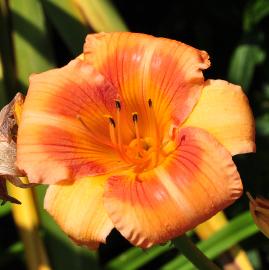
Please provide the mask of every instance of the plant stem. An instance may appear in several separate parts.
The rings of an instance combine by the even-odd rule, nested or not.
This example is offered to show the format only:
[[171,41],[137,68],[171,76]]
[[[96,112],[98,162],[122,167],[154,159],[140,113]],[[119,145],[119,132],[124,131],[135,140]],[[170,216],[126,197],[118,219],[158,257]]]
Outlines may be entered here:
[[195,245],[190,239],[189,237],[184,234],[183,235],[176,238],[177,239],[172,240],[173,245],[190,261],[193,265],[197,267],[197,269],[204,270],[220,270],[220,268],[216,265],[203,254]]

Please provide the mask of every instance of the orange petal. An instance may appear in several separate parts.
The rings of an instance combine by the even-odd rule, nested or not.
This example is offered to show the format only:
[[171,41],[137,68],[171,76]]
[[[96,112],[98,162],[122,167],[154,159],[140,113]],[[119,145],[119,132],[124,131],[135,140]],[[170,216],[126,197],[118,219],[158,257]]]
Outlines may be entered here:
[[18,133],[18,152],[17,161],[19,168],[26,172],[31,182],[54,183],[61,180],[72,179],[76,179],[86,176],[101,174],[105,173],[110,170],[120,168],[125,165],[120,161],[111,144],[109,134],[108,120],[103,115],[115,113],[115,100],[117,94],[113,87],[98,73],[88,64],[78,59],[72,61],[65,67],[48,71],[31,77],[29,90],[25,102],[22,117]]
[[234,85],[225,81],[219,80],[208,80],[202,92],[201,98],[190,115],[185,122],[183,126],[193,126],[203,128],[213,135],[216,139],[228,149],[232,155],[256,151],[255,150],[255,125],[253,116],[247,98],[242,90],[240,86]]
[[104,182],[107,177],[100,176],[98,177],[87,177],[74,182],[73,184],[59,185],[50,185],[46,193],[45,200],[45,208],[52,216],[67,235],[76,242],[81,245],[85,245],[93,249],[97,249],[100,243],[105,243],[107,236],[114,227],[107,214],[104,208],[103,203]]
[[133,244],[145,248],[149,247],[154,244],[162,243],[174,238],[195,227],[232,203],[236,199],[241,196],[242,186],[240,177],[228,151],[209,134],[199,128],[185,128],[180,131],[177,138],[179,145],[173,153],[158,167],[153,170],[137,175],[131,174],[109,177],[104,195],[104,202],[110,218],[117,229]]
[[196,49],[183,43],[163,38],[156,38],[149,35],[125,32],[127,33],[108,33],[92,34],[88,35],[84,47],[85,60],[89,62],[111,82],[113,86],[119,89],[121,98],[129,114],[136,111],[140,117],[141,125],[144,130],[142,136],[147,136],[151,128],[151,124],[148,120],[148,100],[152,99],[153,106],[161,131],[163,126],[171,123],[171,116],[177,125],[181,123],[188,115],[199,98],[204,81],[202,71],[210,65],[207,53]]

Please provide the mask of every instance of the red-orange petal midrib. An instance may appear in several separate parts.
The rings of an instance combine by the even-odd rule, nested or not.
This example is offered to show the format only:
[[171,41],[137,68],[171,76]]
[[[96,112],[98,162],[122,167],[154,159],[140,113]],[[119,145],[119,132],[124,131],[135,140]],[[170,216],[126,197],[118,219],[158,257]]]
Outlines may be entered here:
[[88,35],[84,48],[85,60],[89,62],[111,82],[113,86],[119,90],[119,95],[126,107],[128,114],[136,112],[145,118],[141,120],[143,129],[142,133],[149,137],[153,130],[151,126],[147,121],[148,117],[148,99],[152,100],[155,113],[159,123],[162,128],[167,128],[166,123],[174,121],[177,124],[181,124],[191,111],[199,98],[204,81],[202,70],[207,68],[209,65],[208,57],[206,53],[179,42],[162,38],[156,38],[145,34],[125,33],[101,33],[103,34]]
[[193,228],[200,223],[204,221],[232,203],[236,198],[240,197],[242,190],[242,184],[238,173],[230,155],[226,149],[222,146],[208,133],[198,128],[184,128],[179,132],[177,141],[181,143],[174,153],[167,158],[161,165],[150,171],[141,174],[137,176],[131,173],[117,176],[109,178],[104,196],[104,203],[110,217],[116,228],[132,243],[143,248],[146,248],[154,244],[165,242]]
[[[84,176],[91,176],[105,173],[127,166],[113,148],[109,133],[109,124],[105,114],[115,114],[115,100],[117,96],[117,92],[105,78],[90,65],[84,61],[75,59],[63,68],[56,69],[32,76],[30,80],[30,85],[24,106],[22,118],[18,133],[18,146],[17,161],[19,168],[27,173],[31,182],[53,183],[71,178],[76,180]],[[126,132],[127,136],[131,133]]]

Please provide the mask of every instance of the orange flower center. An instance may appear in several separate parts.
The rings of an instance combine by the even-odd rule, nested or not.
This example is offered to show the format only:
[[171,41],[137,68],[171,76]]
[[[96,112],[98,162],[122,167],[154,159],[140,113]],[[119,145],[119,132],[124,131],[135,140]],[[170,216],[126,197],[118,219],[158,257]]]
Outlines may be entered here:
[[148,99],[148,104],[150,112],[150,120],[154,122],[155,133],[153,137],[141,137],[138,123],[139,121],[139,117],[137,112],[132,112],[132,117],[133,125],[135,133],[135,139],[131,140],[128,144],[124,144],[122,138],[121,121],[121,117],[120,113],[121,109],[121,104],[119,100],[116,100],[116,121],[111,115],[105,115],[109,121],[109,130],[111,142],[115,149],[119,154],[122,159],[126,162],[134,166],[134,172],[139,173],[153,168],[160,164],[169,153],[175,149],[174,144],[170,142],[163,143],[161,138],[155,115],[152,106],[152,100]]
[[[176,148],[176,144],[174,140],[176,128],[172,128],[172,134],[168,139],[164,140],[161,137],[158,124],[153,109],[153,104],[151,99],[149,99],[148,104],[150,115],[150,121],[153,121],[155,133],[150,137],[141,137],[138,123],[139,121],[139,117],[137,112],[132,112],[132,120],[134,129],[135,137],[129,143],[123,142],[122,135],[123,131],[121,125],[121,104],[119,100],[115,100],[116,110],[116,116],[115,120],[111,115],[103,115],[108,119],[110,140],[112,142],[108,145],[112,146],[121,158],[123,160],[134,168],[134,173],[140,173],[152,169],[162,163],[166,157],[172,153]],[[87,125],[79,115],[76,115],[78,119],[85,128],[89,131],[91,131]],[[97,142],[104,143],[94,136],[93,137]],[[92,136],[94,134],[88,133]]]

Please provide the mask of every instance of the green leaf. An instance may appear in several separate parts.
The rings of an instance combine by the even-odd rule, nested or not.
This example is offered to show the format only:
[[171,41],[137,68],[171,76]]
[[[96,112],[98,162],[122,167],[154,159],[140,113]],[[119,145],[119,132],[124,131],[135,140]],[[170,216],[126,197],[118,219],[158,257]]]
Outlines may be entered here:
[[[230,221],[225,227],[216,233],[211,237],[206,240],[198,242],[198,248],[210,259],[215,259],[219,255],[237,243],[253,235],[259,231],[252,219],[251,215],[248,211]],[[193,269],[193,265],[182,255],[169,262],[160,269],[165,270],[178,270],[176,269],[185,270],[189,270]]]
[[75,244],[65,235],[54,221],[47,212],[43,209],[43,205],[44,197],[46,190],[46,186],[38,186],[36,190],[38,202],[38,207],[41,219],[42,230],[44,234],[44,238],[47,248],[47,250],[53,270],[82,270],[89,269],[94,270],[99,268],[97,257],[97,253],[89,250],[85,248],[80,247]]
[[13,63],[13,55],[10,32],[10,26],[8,14],[8,10],[7,1],[0,1],[0,33],[1,39],[0,46],[1,64],[0,62],[1,76],[0,74],[1,80],[1,94],[0,99],[1,97],[0,105],[1,107],[6,104],[9,98],[13,98],[16,92],[15,89],[15,75]]
[[242,44],[237,47],[234,52],[231,58],[228,74],[228,80],[233,83],[241,85],[246,92],[249,87],[253,77],[256,66],[260,64],[265,60],[266,54],[264,50],[257,45],[247,44]]
[[243,27],[245,31],[248,31],[253,30],[258,23],[267,16],[269,15],[269,1],[267,0],[253,0],[247,6],[244,13],[243,18]]
[[1,54],[0,56],[0,110],[6,103],[7,105],[7,98],[6,89],[4,81],[3,67]]
[[19,256],[23,254],[24,250],[24,247],[22,242],[16,242],[7,248],[4,252],[0,254],[0,269],[6,269],[8,265],[11,261],[13,261],[15,256]]
[[44,71],[55,65],[53,59],[51,46],[45,23],[45,19],[40,1],[38,0],[29,0],[25,1],[17,0],[9,0],[10,6],[13,29],[13,34],[12,32],[14,46],[15,60],[17,74],[17,78],[19,85],[23,90],[27,89],[29,74],[36,73]]
[[252,265],[253,265],[254,269],[262,269],[262,265],[261,258],[257,250],[256,249],[252,249],[254,250],[247,251],[247,255],[249,259],[250,260]]
[[[139,248],[135,247],[133,247],[122,253],[118,256],[107,263],[105,269],[110,270],[115,270],[119,269],[132,270],[137,269],[156,258],[167,251],[172,249],[173,247],[170,241],[164,245],[160,245],[154,246],[151,248],[147,250],[143,250]],[[186,233],[189,236],[193,234],[193,230]]]
[[168,244],[161,246],[155,246],[151,248],[148,250],[144,251],[141,249],[133,247],[128,250],[109,262],[106,266],[105,269],[110,270],[119,270],[117,269],[132,270],[137,269],[141,267],[153,259],[171,249],[172,248],[170,242]]
[[126,31],[127,28],[113,6],[109,1],[101,0],[90,0],[92,1],[84,0],[67,0],[63,1],[53,0],[42,0],[45,10],[47,15],[72,54],[76,56],[82,53],[84,41],[87,34],[91,32],[96,32],[103,31],[107,32],[116,31]]
[[10,213],[11,209],[10,203],[6,202],[8,203],[3,204],[5,205],[0,205],[0,218]]
[[55,0],[41,0],[44,6],[45,12],[59,34],[69,49],[71,53],[75,56],[79,55],[82,51],[85,38],[89,30],[86,25],[83,24],[83,19],[78,9],[75,5],[73,0],[67,0],[63,1]]
[[126,26],[114,7],[109,0],[76,0],[74,1],[81,12],[87,23],[89,27],[96,32],[128,31],[127,26]]
[[264,114],[264,115],[259,117],[256,119],[256,123],[257,133],[261,135],[268,136],[269,134],[269,114]]

